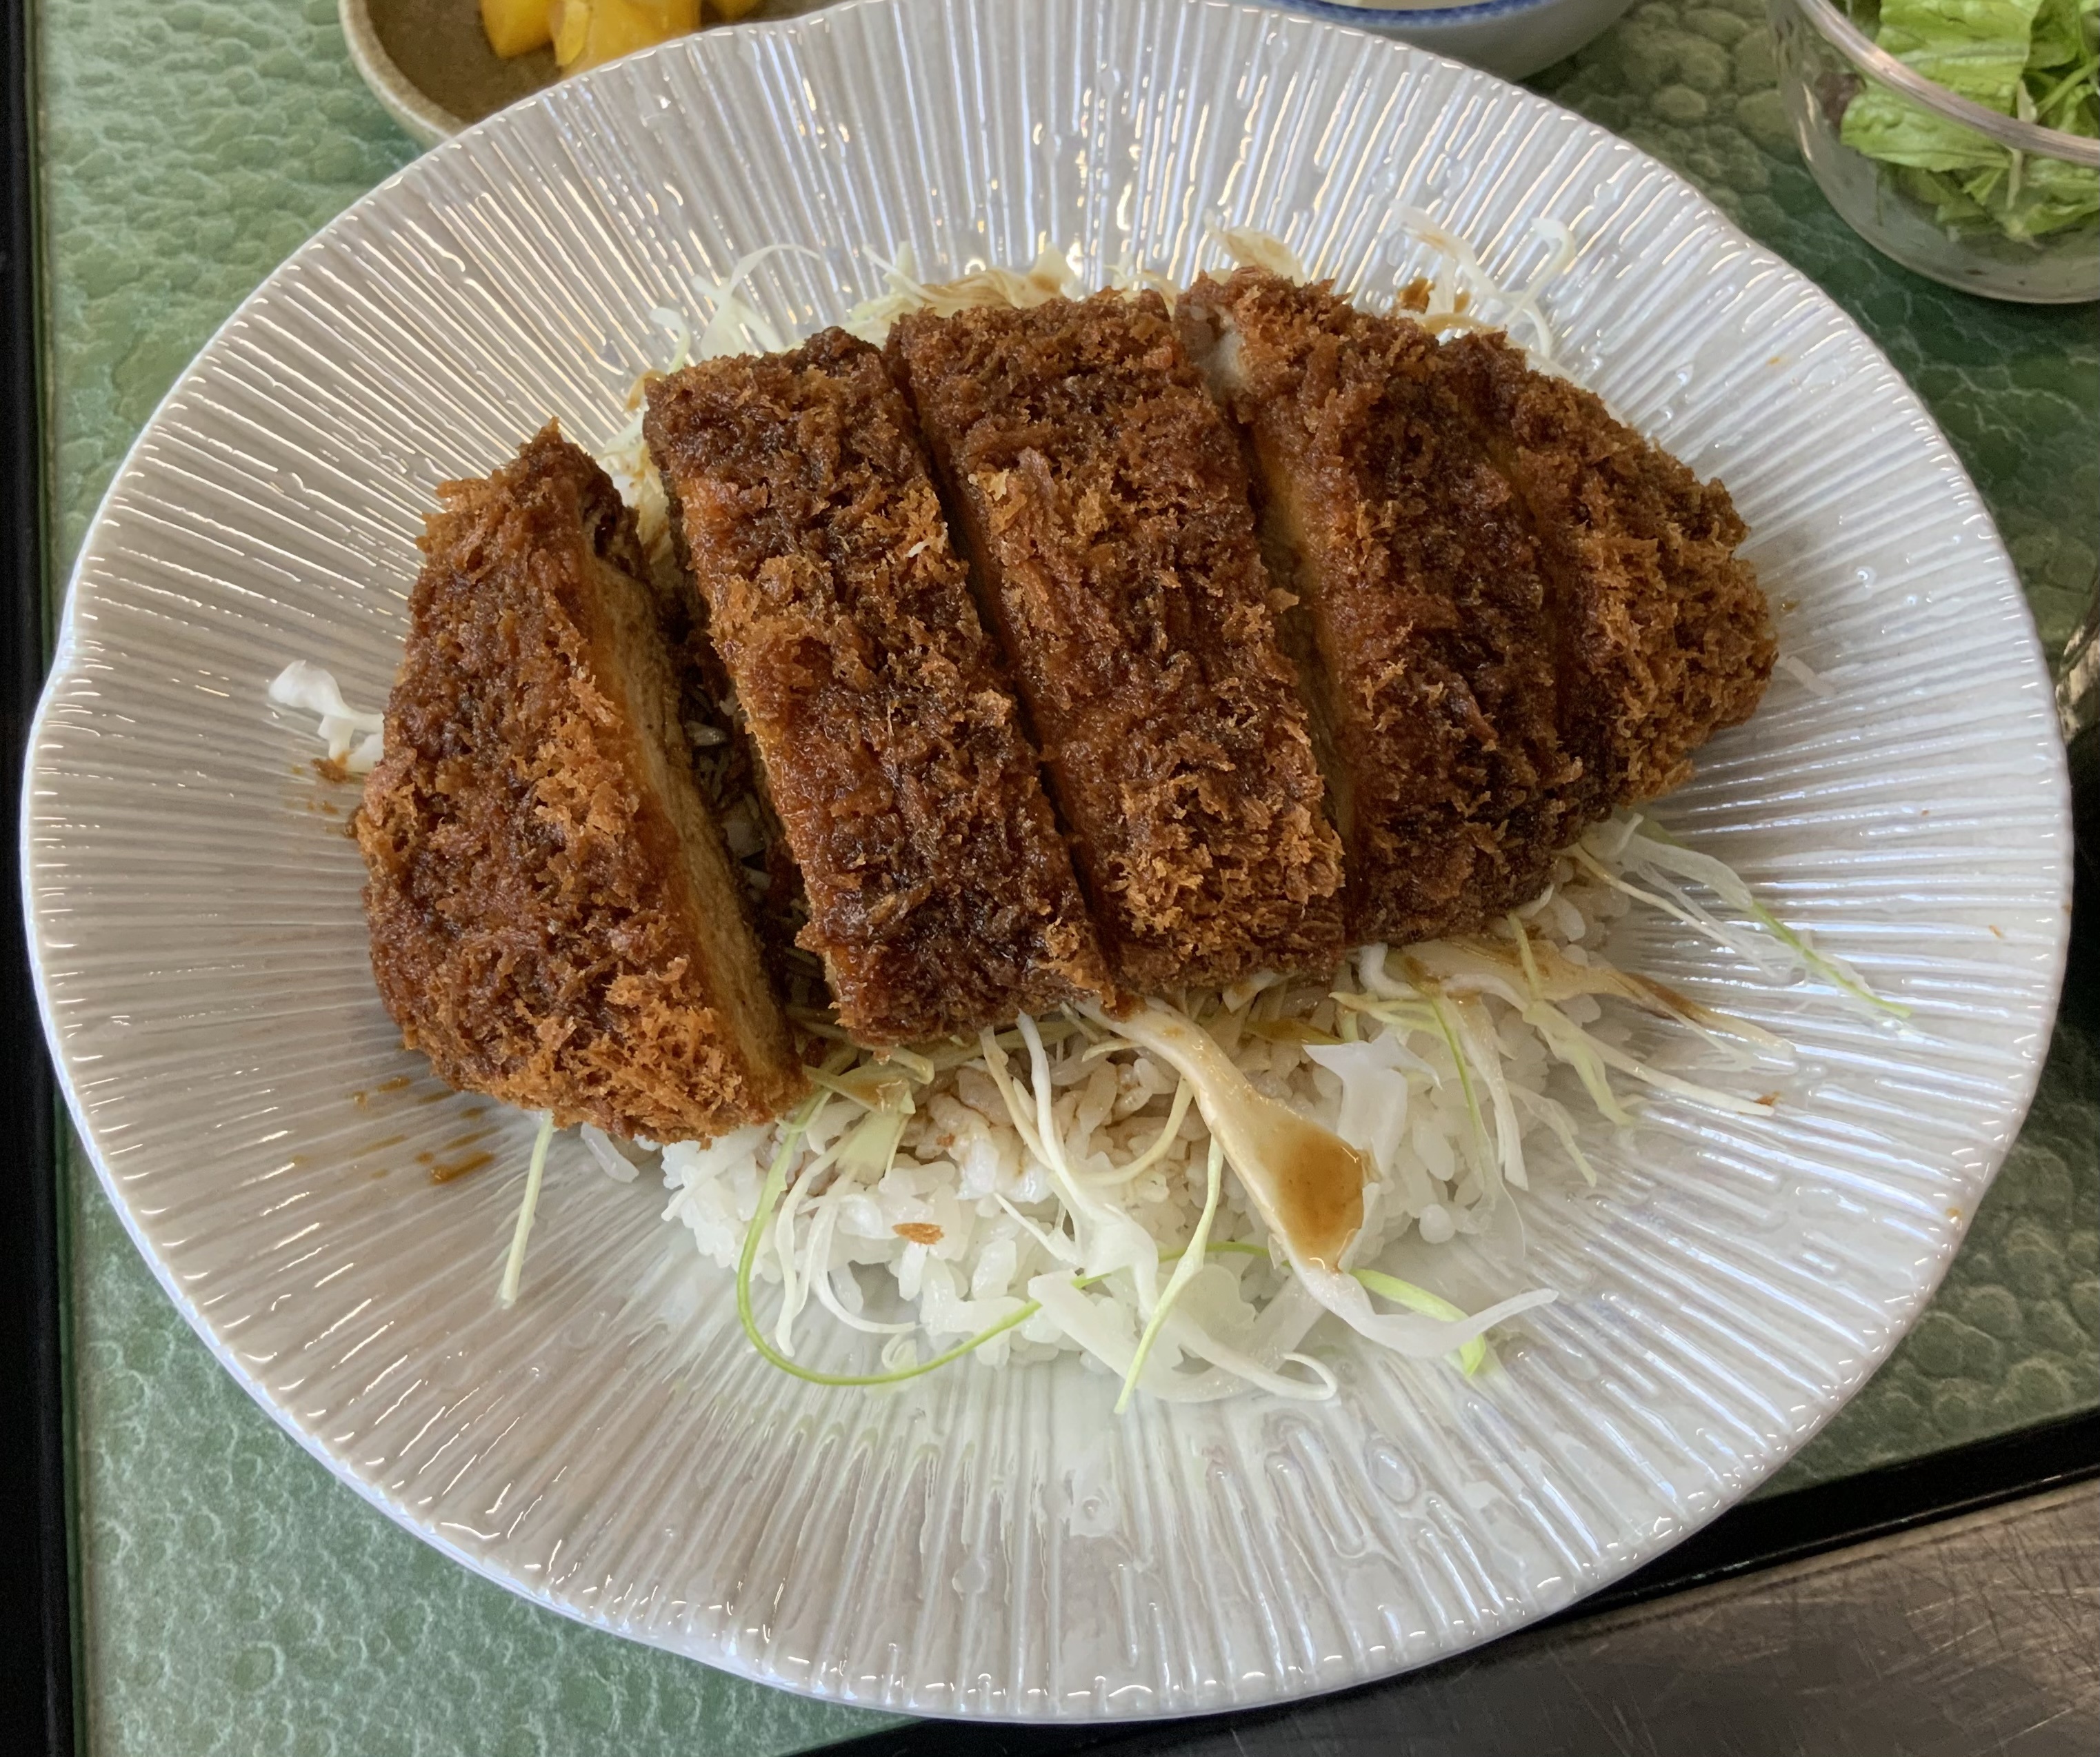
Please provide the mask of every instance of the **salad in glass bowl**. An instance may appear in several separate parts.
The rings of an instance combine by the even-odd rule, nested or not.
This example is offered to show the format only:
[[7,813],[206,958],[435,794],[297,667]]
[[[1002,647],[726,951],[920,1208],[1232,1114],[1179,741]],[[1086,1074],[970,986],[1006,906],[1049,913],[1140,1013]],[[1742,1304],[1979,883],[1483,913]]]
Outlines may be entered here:
[[1810,170],[1838,210],[1878,249],[1935,280],[1992,296],[2045,303],[2100,298],[2100,108],[2095,108],[2100,0],[1771,0],[1787,102]]

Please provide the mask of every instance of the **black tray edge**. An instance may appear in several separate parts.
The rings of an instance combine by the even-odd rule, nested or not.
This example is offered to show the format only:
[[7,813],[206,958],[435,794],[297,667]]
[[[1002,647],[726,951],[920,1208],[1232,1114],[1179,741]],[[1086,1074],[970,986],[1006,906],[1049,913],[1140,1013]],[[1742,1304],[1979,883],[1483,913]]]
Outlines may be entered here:
[[[0,1055],[0,1119],[11,1160],[0,1179],[0,1502],[15,1527],[0,1556],[0,1726],[15,1726],[9,1748],[69,1753],[75,1749],[76,1702],[64,1359],[61,1237],[53,1093],[31,981],[20,906],[20,873],[11,848],[5,862],[7,920],[0,929],[0,1005],[5,1005],[6,1053]],[[11,835],[18,822],[26,740],[45,672],[46,645],[40,301],[33,139],[36,25],[32,0],[0,4],[0,152],[5,155],[5,200],[0,209],[0,818]]]
[[[2100,1476],[2100,1411],[2092,1411],[1740,1504],[1626,1579],[1514,1638],[1519,1639],[1697,1587],[1706,1586]],[[1057,1757],[1072,1752],[1169,1753],[1231,1724],[1246,1735],[1248,1753],[1299,1748],[1258,1732],[1298,1712],[1299,1705],[1133,1727],[1032,1728],[950,1721],[914,1723],[824,1747],[827,1757]],[[1322,1721],[1331,1732],[1338,1720],[1375,1750],[1387,1698],[1395,1691],[1432,1687],[1440,1672],[1476,1664],[1484,1655],[1476,1650],[1406,1675],[1323,1698],[1332,1711]]]

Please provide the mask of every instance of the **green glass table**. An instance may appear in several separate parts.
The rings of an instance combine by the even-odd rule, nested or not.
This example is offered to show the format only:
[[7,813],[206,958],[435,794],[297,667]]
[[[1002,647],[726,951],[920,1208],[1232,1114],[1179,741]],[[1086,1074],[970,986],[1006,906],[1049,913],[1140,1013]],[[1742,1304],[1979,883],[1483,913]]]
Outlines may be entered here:
[[[293,1445],[216,1366],[158,1291],[76,1149],[64,1165],[80,1689],[86,1747],[96,1754],[481,1752],[801,1752],[885,1727],[889,1718],[796,1699],[564,1621],[461,1570],[386,1521]],[[307,235],[414,153],[353,74],[329,0],[37,0],[53,590],[58,589],[104,486],[163,390],[237,301]],[[2045,643],[2059,650],[2091,588],[2100,542],[2100,337],[2093,307],[2042,311],[1988,305],[1927,284],[1873,255],[1822,202],[1791,148],[1761,0],[1701,6],[1653,0],[1536,86],[1682,170],[1749,231],[1818,280],[1862,323],[1925,398],[1979,484],[2018,563]],[[2033,1113],[1931,1310],[1875,1379],[1764,1492],[1831,1481],[2100,1405],[2100,1038],[2061,1026]]]

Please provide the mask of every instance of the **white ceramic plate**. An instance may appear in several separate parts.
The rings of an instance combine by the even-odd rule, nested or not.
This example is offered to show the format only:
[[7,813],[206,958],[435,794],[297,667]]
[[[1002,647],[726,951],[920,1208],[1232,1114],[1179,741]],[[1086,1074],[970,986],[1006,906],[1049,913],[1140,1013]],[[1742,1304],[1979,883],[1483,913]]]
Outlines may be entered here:
[[[1451,64],[1319,23],[1190,0],[871,0],[779,26],[709,33],[559,87],[431,152],[329,226],[246,303],[174,389],[130,459],[86,545],[33,748],[24,839],[29,922],[50,1034],[74,1112],[108,1190],[167,1290],[231,1372],[345,1482],[457,1560],[564,1613],[790,1688],[916,1711],[1023,1717],[1168,1714],[1290,1697],[1413,1667],[1553,1611],[1656,1552],[1746,1492],[1829,1416],[1919,1311],[2017,1126],[2045,1041],[2064,945],[2069,830],[2044,668],[2006,557],[1954,457],[1883,359],[1828,300],[1640,152],[1547,103]],[[553,1167],[519,1306],[494,1301],[531,1125],[439,1087],[398,1044],[368,979],[355,859],[303,728],[265,706],[266,682],[293,657],[333,665],[354,700],[380,701],[394,672],[420,517],[440,478],[488,470],[551,414],[600,443],[658,338],[645,315],[757,244],[792,240],[823,254],[769,263],[757,286],[775,320],[810,328],[875,280],[857,245],[911,240],[926,265],[1020,261],[1075,240],[1090,280],[1127,252],[1179,276],[1202,257],[1207,214],[1267,227],[1352,286],[1388,288],[1427,261],[1394,216],[1397,200],[1431,209],[1516,280],[1542,255],[1530,218],[1572,226],[1582,253],[1543,300],[1571,368],[1646,429],[1735,491],[1793,654],[1827,694],[1782,675],[1754,723],[1721,739],[1665,815],[1916,1012],[1904,1036],[1660,933],[1628,951],[1650,970],[1789,1034],[1803,1055],[1777,1117],[1750,1123],[1663,1103],[1590,1192],[1557,1185],[1529,1204],[1533,1268],[1563,1296],[1502,1344],[1503,1371],[1476,1384],[1323,1339],[1343,1392],[1326,1406],[1246,1402],[1108,1416],[1113,1385],[1086,1372],[948,1370],[889,1396],[822,1391],[775,1374],[739,1337],[727,1285],[658,1220],[660,1191],[609,1182],[566,1143]],[[426,1173],[485,1152],[493,1166],[439,1186]]]

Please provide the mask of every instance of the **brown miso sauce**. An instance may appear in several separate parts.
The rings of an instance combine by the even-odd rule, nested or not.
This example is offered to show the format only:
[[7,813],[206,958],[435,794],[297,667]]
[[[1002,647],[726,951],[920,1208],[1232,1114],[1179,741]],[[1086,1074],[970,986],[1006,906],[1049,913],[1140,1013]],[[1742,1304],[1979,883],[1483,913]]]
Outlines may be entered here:
[[1277,1226],[1304,1257],[1335,1269],[1346,1244],[1362,1225],[1364,1167],[1358,1152],[1328,1131],[1304,1121],[1282,1106],[1264,1102],[1259,1122],[1250,1130],[1272,1180],[1272,1199]]
[[[482,1169],[493,1162],[494,1154],[485,1151],[470,1154],[452,1162],[430,1164],[429,1170],[430,1181],[435,1184],[443,1184]],[[427,1160],[427,1155],[418,1154],[419,1160]]]

